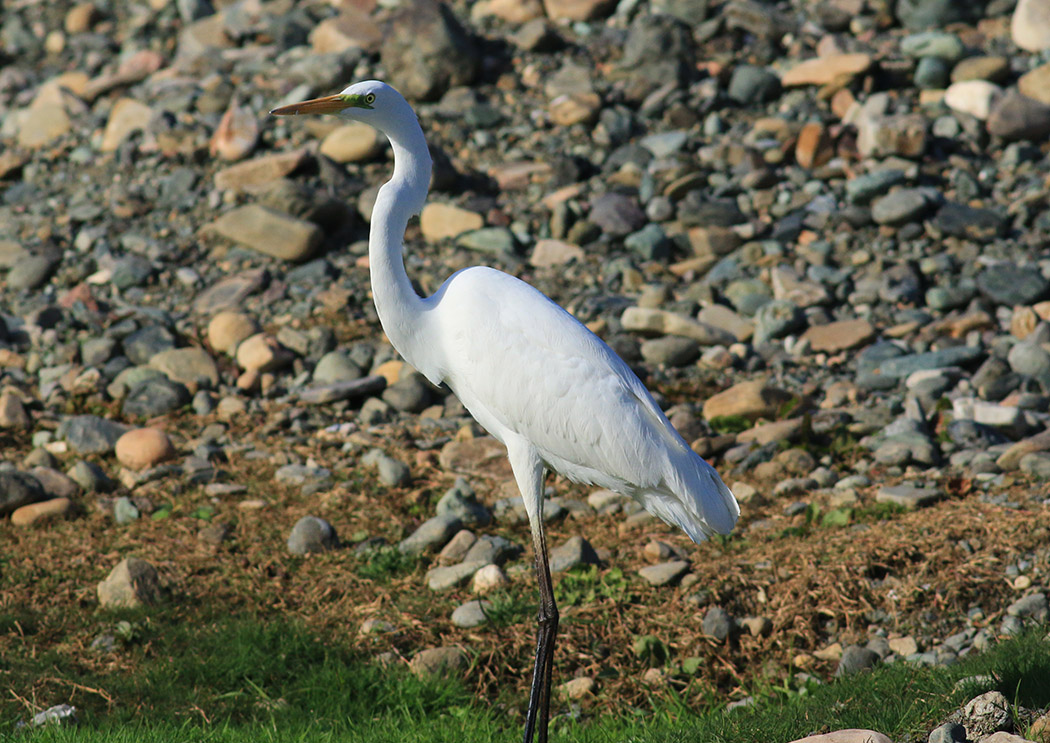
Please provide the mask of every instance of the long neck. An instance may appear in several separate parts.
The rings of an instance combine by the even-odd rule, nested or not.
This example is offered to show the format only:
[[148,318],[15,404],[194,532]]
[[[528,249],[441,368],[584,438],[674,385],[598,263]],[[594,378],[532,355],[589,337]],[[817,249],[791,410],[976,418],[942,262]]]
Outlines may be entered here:
[[424,303],[414,290],[405,269],[402,255],[404,234],[409,218],[421,211],[428,191],[431,172],[431,160],[423,133],[415,116],[402,118],[403,123],[384,132],[391,141],[394,154],[394,172],[392,178],[379,191],[372,213],[369,243],[369,259],[372,293],[381,324],[392,344],[410,364],[420,369],[420,360],[414,357],[420,344],[413,341],[421,332]]

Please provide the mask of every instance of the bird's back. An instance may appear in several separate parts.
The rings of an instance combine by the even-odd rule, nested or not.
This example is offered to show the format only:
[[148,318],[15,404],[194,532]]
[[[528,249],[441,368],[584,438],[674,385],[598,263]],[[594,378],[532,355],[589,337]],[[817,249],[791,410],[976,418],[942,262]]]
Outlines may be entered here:
[[576,481],[594,484],[633,496],[664,521],[676,524],[697,542],[712,531],[726,533],[733,528],[739,512],[736,501],[715,470],[694,453],[675,431],[638,378],[608,346],[563,309],[529,285],[503,272],[476,266],[456,273],[426,303],[426,334],[434,341],[422,363],[449,385],[480,424],[506,444],[511,436],[526,440],[547,466]]

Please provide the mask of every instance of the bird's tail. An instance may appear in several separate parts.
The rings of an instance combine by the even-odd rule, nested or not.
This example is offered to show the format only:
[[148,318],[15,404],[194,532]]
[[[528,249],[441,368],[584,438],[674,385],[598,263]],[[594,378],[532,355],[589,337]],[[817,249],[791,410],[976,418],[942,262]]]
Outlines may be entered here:
[[739,516],[739,506],[734,496],[713,467],[688,448],[678,457],[671,460],[662,483],[664,487],[647,491],[642,500],[648,511],[669,523],[676,525],[688,534],[693,541],[698,543],[715,533],[726,534],[733,530]]

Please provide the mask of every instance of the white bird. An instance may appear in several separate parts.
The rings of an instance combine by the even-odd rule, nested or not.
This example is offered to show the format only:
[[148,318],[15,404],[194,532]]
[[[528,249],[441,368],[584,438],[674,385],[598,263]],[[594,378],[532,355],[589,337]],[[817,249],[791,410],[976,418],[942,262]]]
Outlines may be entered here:
[[731,532],[740,512],[736,501],[715,470],[693,451],[671,425],[638,377],[605,343],[561,307],[527,283],[490,267],[475,266],[453,273],[433,295],[422,299],[413,289],[403,263],[402,244],[408,220],[421,212],[428,192],[432,165],[424,135],[414,110],[395,89],[378,80],[353,84],[338,94],[280,107],[270,112],[275,115],[334,114],[371,125],[389,138],[394,154],[394,176],[379,190],[372,213],[369,240],[369,264],[373,297],[382,327],[397,352],[434,384],[447,384],[477,421],[504,445],[530,521],[541,601],[536,654],[524,740],[530,743],[536,730],[540,743],[546,742],[554,642],[558,621],[548,562],[543,523],[543,483],[546,471],[553,470],[576,482],[593,484],[634,497],[651,513],[681,528],[697,543],[710,534]]

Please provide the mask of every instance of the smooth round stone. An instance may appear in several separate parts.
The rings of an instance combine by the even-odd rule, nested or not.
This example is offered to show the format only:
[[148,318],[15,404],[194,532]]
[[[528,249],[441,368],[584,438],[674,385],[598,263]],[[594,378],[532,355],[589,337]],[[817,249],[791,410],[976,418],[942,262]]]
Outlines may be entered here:
[[492,603],[484,600],[472,600],[461,605],[453,611],[451,619],[452,623],[457,627],[462,628],[469,628],[478,626],[487,622],[488,618],[485,613],[491,611],[492,607]]
[[962,57],[965,51],[964,45],[958,36],[950,33],[933,31],[909,35],[902,40],[900,46],[902,53],[913,58],[936,58],[954,63]]
[[703,633],[721,642],[725,641],[733,631],[735,624],[732,617],[723,608],[715,606],[708,610],[702,621],[702,629]]
[[952,82],[958,82],[970,80],[983,80],[995,82],[1002,82],[1010,75],[1009,59],[1001,56],[976,56],[959,60],[952,69],[951,78]]
[[168,349],[174,348],[176,344],[174,335],[165,327],[161,325],[149,325],[125,337],[122,343],[125,354],[131,362],[137,365],[146,365],[155,354]]
[[312,377],[314,383],[324,385],[356,380],[363,375],[361,368],[356,364],[342,351],[332,351],[322,356],[315,367]]
[[190,402],[191,396],[188,390],[184,385],[173,382],[165,378],[148,379],[131,390],[123,402],[121,410],[125,416],[140,416],[146,418],[151,418],[166,414],[177,410]]
[[746,106],[763,103],[775,97],[780,91],[780,80],[776,74],[766,68],[749,65],[738,65],[733,71],[728,88],[729,98],[740,105]]
[[850,645],[844,649],[835,673],[836,676],[844,676],[853,674],[872,667],[881,660],[877,652],[867,648],[855,645]]
[[338,539],[334,528],[326,520],[313,516],[305,516],[298,521],[293,528],[287,542],[288,549],[294,554],[301,555],[329,550],[338,546]]
[[29,526],[38,524],[51,520],[65,517],[69,513],[72,504],[69,498],[62,497],[21,506],[11,514],[11,523],[16,526]]
[[944,103],[952,110],[973,116],[982,121],[987,120],[993,109],[1003,96],[1003,90],[996,84],[987,80],[977,79],[956,81],[950,85],[945,92]]
[[481,594],[485,594],[502,587],[509,585],[509,580],[503,570],[497,564],[490,564],[481,568],[474,574],[472,586],[475,593]]
[[114,286],[124,289],[139,286],[145,283],[153,273],[153,264],[143,256],[133,254],[124,257],[115,262],[112,269],[111,282]]
[[891,225],[901,225],[919,218],[928,210],[929,203],[924,192],[919,189],[904,188],[894,191],[887,195],[878,199],[873,203],[871,212],[873,220],[878,224]]
[[981,293],[998,304],[1010,307],[1017,305],[1030,305],[1043,298],[1050,290],[1050,281],[1045,278],[1036,267],[1019,265],[1010,263],[999,263],[990,266],[977,276],[977,286]]
[[123,466],[133,470],[140,470],[155,466],[175,456],[176,451],[168,435],[162,430],[155,428],[139,428],[127,432],[118,439],[115,446],[115,453],[118,460]]
[[57,263],[49,256],[34,254],[29,254],[17,262],[7,274],[6,283],[7,288],[12,290],[35,289],[47,281]]
[[947,60],[937,57],[923,57],[917,64],[913,77],[915,85],[920,88],[939,90],[946,87],[950,78],[950,66]]
[[657,365],[673,367],[684,367],[696,361],[700,354],[700,347],[698,342],[694,339],[677,336],[667,336],[648,340],[641,344],[641,355],[649,363]]
[[224,311],[215,315],[209,323],[207,333],[209,343],[213,350],[217,352],[233,354],[241,342],[258,332],[257,324],[251,317],[243,313],[234,311]]

